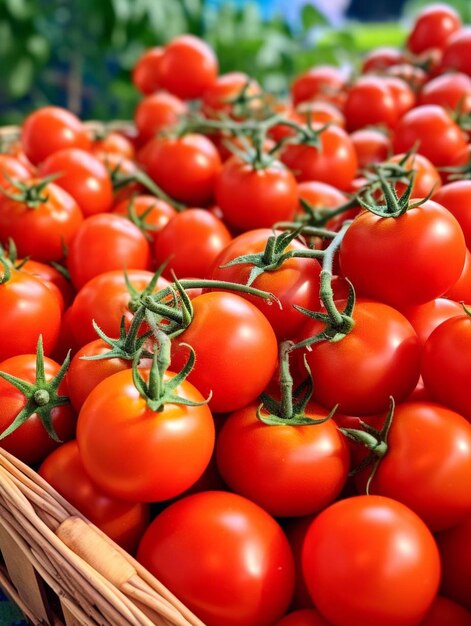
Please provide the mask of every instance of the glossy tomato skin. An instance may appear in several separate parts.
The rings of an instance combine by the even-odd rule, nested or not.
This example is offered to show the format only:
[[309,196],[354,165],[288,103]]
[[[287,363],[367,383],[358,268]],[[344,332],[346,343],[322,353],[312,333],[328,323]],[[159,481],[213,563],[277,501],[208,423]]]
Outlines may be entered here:
[[420,624],[420,626],[442,626],[445,624],[453,624],[453,626],[471,626],[471,613],[462,606],[443,596],[437,596],[425,618]]
[[144,194],[120,201],[113,209],[113,213],[124,216],[133,221],[131,209],[135,212],[136,216],[143,219],[143,224],[141,228],[146,236],[155,242],[159,231],[176,215],[176,211],[169,203],[154,196]]
[[110,210],[113,202],[113,189],[110,176],[106,168],[101,161],[92,154],[83,150],[75,148],[67,148],[51,154],[41,165],[39,169],[40,175],[44,177],[57,174],[55,181],[57,185],[69,193],[76,201],[85,217]]
[[391,149],[391,140],[385,133],[380,130],[372,128],[363,128],[353,132],[350,136],[357,156],[358,164],[359,169],[369,166],[373,163],[379,163],[386,160]]
[[194,315],[192,322],[172,343],[172,370],[179,371],[188,358],[189,350],[184,344],[190,344],[196,352],[196,364],[188,378],[206,398],[212,390],[209,406],[215,412],[227,412],[239,409],[254,401],[268,384],[275,370],[277,359],[277,342],[275,334],[268,320],[256,307],[239,296],[232,293],[218,292],[210,292],[198,296],[192,300]]
[[171,279],[173,270],[178,278],[206,278],[215,259],[230,242],[232,237],[224,222],[207,210],[194,208],[185,210],[174,216],[158,234],[155,239],[154,254],[157,267],[163,263],[168,262],[163,272],[164,276]]
[[341,245],[339,260],[343,274],[352,282],[358,293],[384,302],[397,307],[421,304],[443,295],[460,277],[466,259],[466,248],[462,229],[452,214],[436,202],[429,200],[419,206],[411,209],[398,218],[380,217],[368,211],[363,211],[354,221],[346,233]]
[[303,609],[301,610],[295,611],[285,615],[282,619],[277,622],[274,626],[329,626],[329,624],[320,614],[316,609]]
[[99,489],[85,471],[80,456],[76,440],[64,444],[54,451],[44,460],[37,472],[63,497],[109,537],[128,552],[133,553],[149,522],[149,508],[147,504],[125,502],[114,498]]
[[320,135],[321,148],[305,145],[288,145],[282,150],[281,160],[295,175],[299,183],[311,180],[315,180],[333,185],[342,190],[347,190],[356,174],[357,166],[356,154],[352,143],[346,132],[336,125],[330,125]]
[[9,280],[0,285],[0,310],[2,314],[2,322],[0,326],[0,361],[13,356],[35,352],[39,335],[42,334],[45,355],[49,355],[55,347],[59,334],[61,319],[62,304],[58,295],[39,279],[25,272],[11,270],[11,276]]
[[245,231],[257,228],[269,228],[279,221],[288,221],[293,220],[297,205],[297,186],[295,177],[281,162],[275,161],[265,168],[256,170],[251,164],[242,162],[236,155],[226,161],[217,179],[215,191],[216,200],[223,213],[225,221],[233,228],[238,231]]
[[459,222],[464,234],[466,242],[468,248],[471,248],[471,213],[468,209],[471,201],[471,180],[460,180],[448,183],[436,191],[433,196],[433,200],[447,208],[455,217]]
[[[306,316],[295,309],[293,305],[301,306],[310,310],[320,310],[319,294],[320,282],[319,278],[320,266],[316,259],[291,258],[284,261],[282,265],[275,271],[264,272],[251,283],[252,287],[271,293],[278,298],[281,306],[270,304],[258,297],[240,293],[239,295],[253,304],[266,316],[279,340],[294,339],[306,322]],[[268,238],[274,234],[274,230],[264,229],[256,229],[242,234],[235,238],[215,259],[209,277],[215,280],[223,280],[240,284],[246,284],[253,266],[244,263],[225,268],[221,267],[241,255],[263,253]],[[295,240],[287,248],[287,250],[303,250],[306,246]]]
[[146,147],[145,165],[150,176],[163,190],[173,198],[189,205],[198,206],[203,206],[209,203],[213,196],[215,183],[221,167],[221,162],[218,151],[212,142],[202,134],[190,134],[179,138],[157,138],[150,140]]
[[70,246],[83,222],[83,215],[75,200],[64,190],[54,183],[49,183],[43,191],[45,201],[36,207],[28,207],[24,202],[8,198],[2,194],[0,198],[0,239],[3,243],[7,243],[9,238],[14,239],[19,257],[29,256],[38,261],[60,261],[64,255],[64,246]]
[[149,242],[139,228],[123,216],[110,213],[103,213],[88,217],[80,227],[70,247],[67,259],[67,265],[73,283],[76,289],[80,289],[91,279],[103,273],[114,270],[150,269],[151,259]]
[[388,450],[380,462],[370,486],[370,492],[389,497],[403,503],[416,513],[433,532],[447,529],[459,523],[471,513],[471,494],[469,488],[471,480],[471,425],[460,415],[438,404],[427,402],[405,402],[396,407],[388,436]]
[[471,302],[471,252],[467,249],[465,263],[462,272],[458,280],[443,296],[457,302],[463,302],[467,303]]
[[26,181],[31,175],[31,171],[18,159],[7,154],[0,153],[0,187],[4,188],[10,185],[9,178],[15,181]]
[[132,141],[121,132],[116,131],[112,131],[105,134],[104,136],[100,135],[94,138],[91,148],[91,152],[99,158],[103,162],[107,155],[111,154],[115,154],[127,159],[135,159],[135,150]]
[[[414,181],[411,193],[412,198],[426,198],[433,190],[435,194],[441,188],[441,178],[438,170],[431,161],[421,154],[417,153],[406,158],[406,154],[394,154],[387,162],[398,164],[402,162],[402,167],[408,172],[415,171]],[[396,193],[400,196],[406,191],[407,185],[403,182],[398,181],[395,184]]]
[[323,99],[329,101],[338,102],[342,100],[342,94],[346,79],[342,70],[335,66],[327,65],[321,65],[312,68],[296,78],[291,88],[293,103],[297,105],[305,101],[309,101],[315,99]]
[[[261,88],[258,83],[244,72],[233,71],[220,75],[213,84],[206,89],[203,94],[202,99],[203,110],[206,116],[211,117],[223,114],[234,116],[234,106],[233,102],[245,90],[246,96],[251,97],[255,96],[261,92]],[[256,100],[253,105],[256,106]]]
[[464,607],[471,612],[471,597],[469,593],[469,589],[471,584],[471,516],[468,516],[465,520],[453,527],[443,532],[437,533],[436,537],[440,553],[442,564],[442,572],[441,593]]
[[157,516],[146,532],[138,550],[138,560],[174,593],[208,626],[269,626],[286,612],[292,595],[294,575],[292,554],[287,540],[282,530],[271,516],[249,500],[232,493],[212,491],[186,497],[173,504]]
[[471,77],[471,28],[467,26],[455,32],[447,41],[442,57],[441,66],[441,71],[459,71]]
[[347,122],[347,127],[351,131],[371,125],[384,125],[388,127],[394,127],[398,119],[398,112],[395,99],[391,90],[383,78],[375,76],[366,75],[359,78],[348,91],[344,109]]
[[380,496],[356,496],[336,502],[316,517],[307,533],[303,550],[303,566],[307,584],[315,604],[323,616],[335,626],[418,626],[435,598],[440,580],[440,560],[437,547],[432,534],[416,514],[399,502]]
[[159,92],[152,94],[141,100],[136,109],[134,117],[136,126],[139,132],[139,139],[144,142],[149,140],[161,131],[168,129],[175,125],[178,121],[179,117],[186,113],[187,109],[185,103],[178,98],[166,92]]
[[[134,385],[131,369],[126,369],[105,379],[89,394],[80,411],[77,427],[77,439],[82,460],[86,471],[100,488],[117,498],[133,502],[156,502],[175,497],[187,489],[201,476],[209,462],[214,447],[215,431],[211,412],[206,404],[195,407],[168,402],[162,411],[152,411]],[[178,396],[197,402],[203,401],[203,397],[193,385],[185,381],[174,390]],[[141,374],[147,379],[149,369],[141,369]],[[175,374],[167,372],[165,380],[172,378]]]
[[391,66],[393,66],[404,62],[405,60],[403,51],[397,48],[389,47],[377,47],[370,51],[363,57],[362,64],[362,73],[375,72],[382,71]]
[[[31,465],[42,462],[45,457],[60,445],[49,436],[36,413],[33,413],[24,424],[1,441],[1,446],[22,461]],[[1,377],[0,382],[0,433],[10,426],[18,414],[27,404],[27,400],[23,393]],[[36,355],[32,353],[19,355],[0,361],[0,371],[13,375],[29,383],[34,383],[36,379]],[[73,438],[75,432],[76,416],[69,403],[52,409],[51,413],[52,423],[59,438],[63,441],[67,441]],[[44,364],[46,381],[50,381],[59,371],[60,365],[48,357],[44,357]],[[62,396],[68,395],[66,378],[62,380],[57,393]]]
[[[353,313],[354,326],[352,331],[338,342],[323,341],[312,346],[312,350],[306,350],[305,354],[315,382],[313,398],[324,406],[330,409],[339,403],[339,411],[347,415],[371,415],[387,409],[390,395],[398,402],[407,397],[417,384],[420,371],[420,342],[411,325],[402,314],[387,305],[378,302],[358,300]],[[324,324],[312,320],[304,327],[301,340],[322,332]]]
[[471,366],[471,319],[467,314],[446,320],[432,332],[424,346],[422,360],[422,375],[425,386],[433,399],[456,411],[471,422],[471,399],[468,389]]
[[405,317],[410,321],[423,345],[434,330],[443,322],[452,317],[463,316],[463,308],[458,302],[445,298],[437,298],[421,305],[406,307],[401,310]]
[[32,163],[36,165],[53,153],[64,148],[74,147],[86,150],[90,149],[90,140],[86,128],[74,114],[63,108],[52,106],[44,106],[31,113],[24,121],[21,130],[21,141],[25,154]]
[[[308,515],[321,510],[334,501],[341,491],[346,481],[349,469],[349,453],[346,441],[332,420],[319,424],[302,426],[289,424],[272,426],[264,424],[257,417],[257,405],[250,405],[228,416],[217,439],[217,459],[221,476],[233,491],[248,498],[276,517],[286,517]],[[327,415],[327,410],[311,403],[303,414],[312,419],[321,419]],[[284,459],[281,468],[279,459]],[[240,463],[241,458],[246,461]]]
[[75,290],[70,282],[63,273],[50,264],[30,259],[21,259],[16,262],[21,264],[21,272],[25,272],[34,276],[44,283],[58,296],[61,303],[62,311],[71,304],[75,296]]
[[452,34],[460,29],[461,25],[461,20],[459,15],[454,8],[444,3],[437,2],[421,10],[416,19],[407,41],[407,48],[416,55],[432,48],[444,48],[448,40]]
[[425,84],[419,95],[419,104],[436,104],[441,106],[450,110],[458,110],[458,107],[464,113],[471,111],[471,79],[468,75],[458,72],[454,72],[438,76]]
[[132,70],[132,81],[134,85],[139,91],[145,95],[151,94],[159,89],[160,85],[159,80],[158,67],[163,54],[163,47],[155,46],[144,51],[142,55],[138,59]]

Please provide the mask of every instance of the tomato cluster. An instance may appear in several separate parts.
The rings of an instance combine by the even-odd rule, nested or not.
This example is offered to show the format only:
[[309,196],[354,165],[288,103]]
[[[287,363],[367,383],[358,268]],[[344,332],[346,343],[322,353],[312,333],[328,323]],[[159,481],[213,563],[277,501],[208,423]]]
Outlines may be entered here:
[[208,626],[470,626],[471,620],[471,433],[471,281],[471,203],[469,115],[471,111],[471,33],[452,8],[438,3],[419,12],[403,50],[380,48],[365,56],[356,79],[336,67],[316,66],[294,79],[289,97],[280,102],[242,71],[219,75],[217,59],[208,44],[188,34],[145,52],[134,68],[132,80],[143,96],[131,125],[86,124],[66,110],[49,105],[30,114],[0,157],[0,445],[37,469],[65,497],[148,568]]

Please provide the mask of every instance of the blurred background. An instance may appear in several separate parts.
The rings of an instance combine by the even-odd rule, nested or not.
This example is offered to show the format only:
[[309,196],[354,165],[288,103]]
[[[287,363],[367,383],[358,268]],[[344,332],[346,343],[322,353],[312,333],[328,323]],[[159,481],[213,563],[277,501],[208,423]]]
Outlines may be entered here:
[[[18,123],[31,110],[48,103],[67,107],[85,119],[130,119],[139,97],[130,80],[130,70],[138,57],[146,47],[162,44],[177,34],[190,32],[206,39],[216,49],[222,73],[233,69],[245,71],[258,79],[267,90],[283,94],[294,75],[318,63],[349,64],[371,48],[382,45],[401,46],[410,19],[427,0],[0,0],[0,123]],[[448,0],[461,14],[465,22],[471,19],[471,2],[467,0]]]

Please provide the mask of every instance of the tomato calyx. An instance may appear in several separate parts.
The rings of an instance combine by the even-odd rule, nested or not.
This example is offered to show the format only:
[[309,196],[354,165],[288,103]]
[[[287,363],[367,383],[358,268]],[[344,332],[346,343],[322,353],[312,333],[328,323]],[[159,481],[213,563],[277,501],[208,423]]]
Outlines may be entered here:
[[3,271],[0,270],[1,273],[0,278],[0,285],[2,285],[8,282],[11,278],[11,265],[6,258],[2,255],[1,257],[0,255],[0,262],[3,267]]
[[67,371],[70,361],[70,350],[67,355],[59,370],[52,380],[47,381],[45,375],[43,342],[40,334],[38,341],[36,355],[36,368],[35,383],[30,383],[0,370],[0,377],[10,383],[24,395],[27,401],[25,405],[10,425],[0,435],[0,441],[15,431],[27,421],[35,413],[49,436],[58,443],[62,443],[53,426],[51,412],[56,407],[70,403],[68,396],[58,395],[57,391]]
[[447,174],[447,178],[449,182],[461,180],[467,180],[471,179],[471,155],[466,163],[462,165],[452,166],[445,166],[438,168],[440,172],[443,172]]
[[313,390],[313,385],[311,372],[305,358],[304,363],[308,374],[306,378],[297,388],[293,390],[293,379],[290,372],[289,357],[294,343],[288,340],[281,343],[279,351],[279,373],[281,400],[277,400],[265,393],[260,394],[261,403],[256,412],[257,418],[265,424],[270,426],[281,425],[302,426],[319,424],[328,421],[335,413],[337,406],[324,418],[316,420],[305,416],[305,410],[311,398]]
[[365,199],[361,198],[362,194],[358,195],[358,201],[362,207],[380,217],[389,218],[397,218],[402,216],[409,210],[417,207],[421,205],[429,199],[433,193],[434,187],[425,198],[412,203],[411,204],[410,200],[414,184],[415,173],[411,170],[407,187],[401,196],[398,195],[393,184],[387,180],[381,168],[378,166],[377,171],[378,180],[384,197],[385,204],[377,204],[372,197],[370,190],[366,190]]
[[12,179],[6,176],[11,186],[12,190],[0,188],[0,192],[5,196],[10,199],[23,204],[31,209],[37,209],[48,201],[49,197],[47,193],[47,186],[61,175],[60,173],[56,173],[41,179],[26,182]]
[[395,407],[394,399],[391,395],[388,412],[383,427],[379,430],[373,427],[362,420],[359,422],[363,430],[351,428],[340,427],[339,430],[348,438],[355,442],[363,445],[369,450],[369,454],[350,472],[351,476],[355,475],[369,467],[372,467],[365,488],[368,495],[372,481],[376,473],[382,458],[387,454],[388,448],[388,436],[392,424]]
[[160,331],[157,336],[158,344],[154,344],[152,362],[147,383],[139,372],[138,365],[141,356],[138,352],[133,363],[132,371],[133,381],[135,386],[151,411],[156,412],[162,412],[168,403],[192,406],[201,406],[208,403],[212,394],[210,393],[208,398],[200,402],[193,401],[179,396],[174,393],[175,389],[184,381],[193,369],[195,361],[195,352],[190,345],[184,344],[189,350],[189,357],[182,370],[170,379],[165,381],[164,376],[168,369],[171,359],[171,340],[164,332]]
[[126,212],[126,216],[144,235],[149,242],[153,242],[152,234],[159,230],[157,226],[149,223],[146,220],[147,218],[156,206],[154,203],[150,205],[139,215],[136,210],[135,203],[136,194],[133,194],[127,207]]

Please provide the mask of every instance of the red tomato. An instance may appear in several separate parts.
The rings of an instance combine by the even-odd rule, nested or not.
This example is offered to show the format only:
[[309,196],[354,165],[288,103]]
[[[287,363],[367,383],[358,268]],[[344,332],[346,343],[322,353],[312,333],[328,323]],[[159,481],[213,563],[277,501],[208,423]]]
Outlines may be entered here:
[[176,215],[176,211],[169,203],[154,196],[148,195],[139,195],[123,200],[114,207],[113,213],[125,216],[138,226],[143,232],[155,242],[159,231]]
[[207,277],[214,260],[219,254],[230,242],[232,238],[230,233],[222,221],[205,209],[188,209],[175,215],[157,235],[154,250],[157,266],[168,261],[163,273],[166,277],[171,278],[173,270],[178,278],[191,277],[203,278]]
[[209,406],[214,412],[227,412],[239,409],[254,401],[268,384],[275,370],[277,359],[277,340],[271,325],[265,317],[254,305],[237,295],[223,292],[212,292],[203,294],[193,299],[194,316],[190,325],[172,343],[172,369],[178,371],[188,359],[189,352],[186,344],[192,346],[196,353],[196,364],[188,378],[201,392],[206,398],[212,390]]
[[[304,351],[314,379],[314,389],[313,398],[329,409],[339,403],[339,411],[348,415],[371,415],[387,409],[390,395],[398,402],[407,397],[416,385],[419,377],[420,359],[420,342],[413,328],[403,315],[385,304],[369,301],[358,301],[353,312],[354,326],[352,331],[338,342],[323,341],[312,346],[311,350]],[[316,335],[324,329],[324,324],[310,319],[302,331],[301,340]]]
[[449,599],[442,596],[437,596],[429,611],[422,622],[420,622],[420,626],[442,626],[446,624],[453,624],[453,626],[471,626],[471,613],[463,607]]
[[285,534],[272,517],[252,502],[235,494],[215,491],[197,494],[181,499],[159,514],[146,531],[138,551],[138,560],[174,593],[208,626],[269,626],[286,611],[292,595],[294,574],[292,555]]
[[82,123],[73,113],[63,108],[52,106],[46,106],[38,109],[25,118],[21,130],[21,140],[24,151],[29,160],[36,165],[58,150],[74,147],[86,150],[90,149],[90,141],[86,127]]
[[362,61],[362,67],[361,69],[362,73],[374,72],[381,71],[387,68],[404,62],[405,60],[403,51],[397,48],[389,47],[379,47],[373,49],[365,55]]
[[346,233],[340,248],[340,264],[343,273],[353,284],[358,293],[398,307],[424,303],[441,296],[456,283],[462,272],[466,256],[466,248],[463,233],[457,221],[450,212],[436,202],[429,200],[419,206],[408,210],[399,217],[380,217],[369,211],[363,211],[354,221]]
[[413,626],[419,624],[431,605],[437,592],[440,578],[440,558],[433,536],[421,519],[404,505],[389,498],[378,496],[356,496],[337,502],[326,509],[316,517],[307,533],[303,550],[303,567],[308,587],[316,606],[323,616],[337,626]]
[[347,124],[347,128],[351,131],[371,125],[384,125],[391,128],[394,127],[398,120],[399,114],[395,98],[390,88],[384,78],[370,75],[366,75],[359,78],[348,91],[344,109]]
[[441,63],[441,69],[443,72],[450,71],[461,72],[471,77],[471,27],[467,26],[460,29],[453,33],[448,39],[445,46]]
[[303,610],[300,610],[287,614],[273,626],[329,626],[329,623],[314,609],[307,609]]
[[465,263],[460,277],[457,281],[443,296],[457,302],[462,302],[471,303],[471,254],[469,250],[467,250]]
[[158,69],[163,53],[163,48],[159,47],[153,47],[144,51],[144,52],[138,59],[132,71],[132,82],[139,91],[145,95],[151,94],[156,91],[160,87],[159,78],[159,73]]
[[441,323],[450,318],[463,315],[463,308],[459,303],[449,299],[443,298],[437,298],[421,305],[405,307],[401,311],[410,322],[414,328],[422,344],[424,344],[430,335]]
[[74,285],[78,290],[82,287],[91,279],[98,275],[112,270],[149,269],[150,265],[150,249],[148,241],[138,227],[122,216],[110,213],[101,213],[87,218],[80,227],[70,247],[67,259],[67,265]]
[[[298,184],[298,196],[309,203],[315,209],[326,209],[336,208],[348,201],[348,196],[335,187],[331,185],[317,181],[308,181]],[[299,207],[299,213],[303,213],[301,207]]]
[[139,137],[144,142],[150,139],[161,131],[169,129],[177,123],[180,116],[187,112],[187,108],[184,102],[178,98],[166,92],[160,92],[152,94],[141,100],[136,109],[134,118],[136,126],[139,132]]
[[[319,292],[320,284],[319,280],[320,266],[316,259],[291,258],[284,261],[278,269],[264,272],[251,283],[252,287],[271,293],[279,300],[281,307],[267,302],[261,298],[239,292],[240,296],[254,304],[268,319],[278,339],[294,339],[306,322],[306,316],[295,309],[293,304],[312,310],[320,310]],[[209,275],[211,279],[246,284],[254,265],[243,263],[224,268],[223,266],[239,256],[264,252],[268,240],[271,236],[280,234],[280,232],[267,229],[257,229],[241,234],[225,247],[215,260]],[[287,246],[286,250],[306,250],[305,246],[295,239]]]
[[185,99],[200,98],[206,89],[210,87],[217,78],[218,64],[216,56],[207,43],[195,36],[187,34],[173,38],[165,47],[162,56],[157,64],[158,81],[161,87],[180,98]]
[[74,148],[68,148],[55,152],[42,162],[38,172],[44,177],[54,174],[59,174],[55,180],[56,184],[70,194],[76,201],[85,217],[110,210],[113,202],[113,189],[109,172],[100,160],[88,152]]
[[269,228],[279,221],[291,221],[294,217],[298,200],[296,179],[290,171],[279,161],[272,162],[269,166],[258,169],[251,164],[241,161],[239,157],[235,156],[226,161],[217,179],[215,191],[216,200],[223,213],[225,220],[230,226],[239,231],[245,231],[258,228]]
[[[114,497],[134,502],[157,502],[177,496],[190,487],[202,474],[209,462],[214,447],[215,431],[211,412],[206,404],[190,406],[167,401],[161,410],[153,410],[134,385],[132,370],[126,369],[106,378],[91,391],[81,409],[77,426],[77,439],[84,468],[98,486]],[[204,400],[200,392],[187,381],[183,381],[172,391],[175,395],[193,402],[200,402]],[[141,375],[148,381],[149,369],[140,369]],[[169,381],[176,375],[167,371],[164,380]]]
[[92,153],[96,155],[103,162],[107,154],[115,154],[127,159],[135,159],[135,150],[131,141],[120,132],[115,132],[111,131],[103,135],[101,134],[94,138],[91,148]]
[[[424,198],[428,196],[432,190],[438,191],[441,186],[441,178],[438,170],[429,159],[420,154],[416,153],[411,155],[404,161],[406,154],[396,154],[389,159],[388,162],[398,164],[403,161],[402,166],[407,172],[414,171],[414,181],[411,193],[411,196],[415,198]],[[400,196],[406,191],[407,185],[403,182],[398,181],[395,184],[396,193]]]
[[407,48],[416,55],[432,48],[444,48],[450,36],[461,28],[461,20],[459,15],[454,8],[446,4],[437,2],[423,8],[417,16],[415,22],[407,40]]
[[410,110],[404,115],[396,126],[393,141],[395,153],[404,153],[418,145],[418,152],[428,158],[436,166],[446,166],[450,165],[457,152],[463,150],[467,143],[465,134],[453,120],[447,111],[438,105],[423,105]]
[[173,198],[189,205],[200,206],[208,204],[212,199],[217,176],[221,168],[221,162],[218,151],[212,142],[205,135],[195,134],[190,134],[179,138],[159,138],[153,139],[147,144],[145,164],[151,178],[167,193]]
[[70,282],[59,269],[51,265],[30,259],[23,259],[16,262],[16,266],[21,265],[21,272],[25,272],[34,276],[47,285],[59,298],[61,305],[62,311],[72,303],[75,295],[75,291]]
[[[220,75],[204,92],[202,96],[202,104],[204,113],[209,117],[218,116],[222,114],[231,115],[234,113],[234,101],[243,93],[248,99],[261,93],[261,88],[256,81],[243,72],[236,71]],[[255,103],[251,103],[247,102],[247,106],[255,106]]]
[[149,522],[149,506],[142,503],[128,503],[112,497],[97,487],[85,471],[80,456],[77,441],[70,441],[54,451],[44,460],[37,472],[63,497],[109,537],[130,553],[134,552]]
[[[41,403],[35,401],[35,395],[29,401],[24,394],[9,382],[0,377],[0,433],[4,432],[13,422],[19,413],[30,403],[32,410],[29,418],[12,433],[1,440],[1,446],[25,463],[33,465],[40,462],[53,450],[61,444],[50,437],[33,407],[45,410],[49,403],[53,398],[51,393],[47,393],[47,404],[41,404],[45,398],[41,398]],[[25,353],[0,361],[0,371],[19,378],[25,382],[33,385],[37,380],[36,355],[32,353]],[[52,426],[60,440],[66,441],[74,437],[76,417],[69,403],[53,407],[50,411]],[[60,365],[48,357],[44,357],[44,365],[45,381],[49,382],[56,376],[60,369]],[[67,396],[67,381],[63,378],[57,390],[57,396]]]
[[400,77],[390,76],[385,76],[383,79],[390,91],[395,102],[397,115],[399,119],[409,110],[415,106],[416,102],[416,97],[414,91],[407,81]]
[[283,149],[281,159],[294,173],[298,182],[314,180],[330,184],[342,190],[348,189],[356,173],[357,167],[357,158],[352,142],[345,131],[336,125],[331,125],[323,130],[320,135],[320,149],[307,145],[288,145]]
[[329,65],[321,65],[312,68],[296,78],[291,89],[293,101],[295,105],[305,101],[312,100],[316,98],[334,102],[338,102],[342,100],[342,93],[346,80],[345,76],[343,71],[337,67]]
[[441,593],[452,600],[459,603],[469,611],[471,611],[471,597],[469,591],[471,583],[471,516],[468,516],[465,520],[446,531],[437,534],[436,537],[440,553],[442,565],[442,572]]
[[358,165],[360,169],[369,166],[373,163],[379,163],[387,159],[391,151],[391,140],[385,133],[377,129],[371,128],[362,128],[351,133],[350,137],[357,155]]
[[469,208],[471,201],[471,180],[460,180],[448,183],[434,193],[433,200],[447,208],[455,217],[458,221],[463,231],[468,248],[471,248],[471,212]]
[[10,184],[10,179],[17,181],[25,181],[31,177],[31,173],[25,165],[19,160],[13,156],[6,154],[0,154],[0,188],[7,188]]
[[433,399],[456,411],[471,422],[471,397],[468,391],[468,387],[471,370],[471,319],[469,315],[464,314],[460,316],[450,318],[437,327],[424,345],[422,363],[422,374],[425,386]]
[[[257,405],[251,405],[231,414],[224,423],[217,440],[217,460],[221,476],[233,491],[248,498],[276,517],[284,517],[308,515],[321,510],[334,501],[340,493],[346,481],[349,469],[349,451],[345,439],[332,420],[314,425],[266,425],[257,418]],[[303,415],[314,420],[323,419],[328,411],[312,403],[306,407]],[[280,469],[280,458],[284,467]],[[242,457],[245,463],[240,463]]]
[[328,123],[336,124],[342,128],[346,128],[346,123],[345,116],[337,106],[329,102],[321,100],[314,100],[301,103],[296,110],[300,118],[300,123],[307,123],[309,119],[313,123],[321,125],[324,125]]
[[471,111],[471,78],[464,73],[456,72],[441,75],[428,82],[422,89],[419,95],[419,105],[432,104],[439,105],[446,109],[455,111],[460,110],[464,113]]

